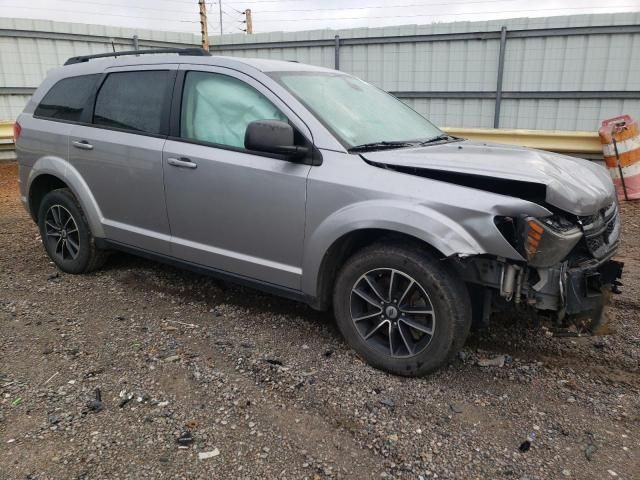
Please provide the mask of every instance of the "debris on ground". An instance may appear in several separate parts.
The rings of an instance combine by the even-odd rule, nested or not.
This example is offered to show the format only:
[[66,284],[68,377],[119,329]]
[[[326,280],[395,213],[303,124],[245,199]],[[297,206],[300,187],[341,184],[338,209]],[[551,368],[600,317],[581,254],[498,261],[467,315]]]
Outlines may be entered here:
[[177,437],[176,442],[181,446],[185,446],[183,447],[190,446],[194,441],[194,439],[192,434],[191,431],[187,430],[183,432],[182,432],[178,438]]
[[504,367],[508,357],[507,355],[499,355],[494,357],[486,358],[480,358],[477,362],[478,366],[483,367]]
[[268,358],[263,360],[265,361],[265,362],[275,366],[283,366],[283,362],[277,359],[274,359]]
[[597,450],[597,447],[593,444],[589,444],[585,449],[585,458],[590,461],[592,461],[593,457]]
[[217,449],[219,448],[214,448],[213,450],[205,452],[199,452],[198,454],[198,458],[199,460],[203,460],[211,458],[218,456],[221,452]]
[[87,403],[88,410],[93,413],[97,413],[103,410],[104,406],[102,400],[101,390],[97,387],[94,391],[95,398]]
[[536,436],[535,432],[530,432],[532,433],[529,433],[526,440],[521,443],[519,447],[519,451],[523,453],[529,451],[536,437]]
[[122,390],[119,394],[119,398],[121,399],[119,403],[119,408],[122,408],[134,398],[134,394],[130,392],[128,393],[126,390]]

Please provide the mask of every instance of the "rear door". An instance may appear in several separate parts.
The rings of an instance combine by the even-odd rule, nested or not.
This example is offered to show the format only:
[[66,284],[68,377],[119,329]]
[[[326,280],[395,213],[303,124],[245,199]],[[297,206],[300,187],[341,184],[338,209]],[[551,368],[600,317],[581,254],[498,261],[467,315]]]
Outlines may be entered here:
[[283,102],[259,82],[247,75],[227,68],[183,65],[176,84],[172,131],[164,152],[166,199],[172,234],[172,251],[174,256],[195,263],[267,283],[298,290],[300,286],[306,203],[306,181],[311,166],[246,150],[243,145],[246,126],[253,120],[274,119],[290,122],[299,136],[312,141],[310,130]]
[[163,179],[162,150],[167,137],[170,102],[177,65],[146,65],[142,71],[140,66],[109,69],[103,77],[96,94],[94,107],[87,125],[75,125],[70,133],[69,156],[70,162],[79,172],[87,183],[100,209],[106,237],[110,240],[162,254],[170,254],[170,233],[166,210]]

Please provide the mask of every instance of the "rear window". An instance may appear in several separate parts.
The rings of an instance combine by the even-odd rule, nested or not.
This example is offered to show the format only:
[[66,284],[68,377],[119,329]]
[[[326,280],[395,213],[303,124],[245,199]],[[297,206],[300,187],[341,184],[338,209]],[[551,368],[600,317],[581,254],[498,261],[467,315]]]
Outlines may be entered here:
[[99,75],[94,74],[67,78],[59,81],[50,89],[34,112],[35,116],[77,122],[81,121],[81,116],[89,98],[92,93]]
[[94,124],[108,127],[152,134],[161,134],[163,122],[163,110],[170,96],[168,71],[143,71],[141,72],[119,72],[108,75],[98,93],[95,106],[93,120]]

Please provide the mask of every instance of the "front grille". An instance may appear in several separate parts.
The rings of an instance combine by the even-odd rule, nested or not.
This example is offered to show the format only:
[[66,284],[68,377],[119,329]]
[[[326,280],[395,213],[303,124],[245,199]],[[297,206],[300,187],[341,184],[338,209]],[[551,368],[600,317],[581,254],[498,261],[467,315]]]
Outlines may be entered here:
[[620,234],[620,221],[617,203],[615,202],[600,210],[597,214],[586,217],[580,217],[579,222],[583,229],[586,246],[590,254],[596,259],[600,259],[610,254],[615,248],[618,242]]

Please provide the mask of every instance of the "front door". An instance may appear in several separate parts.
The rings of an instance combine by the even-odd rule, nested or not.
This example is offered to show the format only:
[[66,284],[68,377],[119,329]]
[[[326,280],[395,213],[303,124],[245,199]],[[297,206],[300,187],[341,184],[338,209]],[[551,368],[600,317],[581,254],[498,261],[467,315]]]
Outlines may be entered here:
[[299,133],[310,139],[310,133],[298,118],[272,93],[250,77],[229,69],[214,67],[199,67],[199,71],[185,71],[183,82],[179,75],[178,85],[183,84],[181,93],[180,125],[175,137],[168,138],[164,151],[164,161],[166,200],[172,238],[172,255],[181,259],[236,275],[296,290],[300,289],[305,217],[306,181],[311,166],[252,153],[244,149],[244,136],[247,125],[252,121],[262,119],[276,119],[290,122]]

